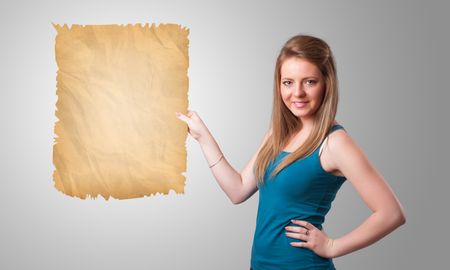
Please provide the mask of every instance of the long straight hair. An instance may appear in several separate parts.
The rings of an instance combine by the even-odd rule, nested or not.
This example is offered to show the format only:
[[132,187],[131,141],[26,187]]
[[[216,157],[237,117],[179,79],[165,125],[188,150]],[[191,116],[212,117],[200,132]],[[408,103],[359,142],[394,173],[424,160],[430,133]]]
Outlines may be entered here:
[[325,80],[325,92],[320,106],[314,114],[314,125],[310,134],[305,143],[291,154],[285,157],[272,172],[271,178],[277,174],[284,168],[296,160],[303,158],[313,153],[325,138],[335,119],[338,102],[338,83],[334,57],[330,48],[326,42],[319,38],[307,35],[296,35],[288,40],[281,49],[276,61],[274,76],[273,99],[273,105],[271,119],[271,131],[270,135],[259,152],[253,170],[256,177],[259,183],[263,183],[266,170],[270,162],[275,160],[276,156],[281,152],[290,138],[302,128],[302,122],[287,108],[282,99],[280,91],[280,73],[281,67],[285,60],[292,57],[303,59],[317,66],[321,72]]

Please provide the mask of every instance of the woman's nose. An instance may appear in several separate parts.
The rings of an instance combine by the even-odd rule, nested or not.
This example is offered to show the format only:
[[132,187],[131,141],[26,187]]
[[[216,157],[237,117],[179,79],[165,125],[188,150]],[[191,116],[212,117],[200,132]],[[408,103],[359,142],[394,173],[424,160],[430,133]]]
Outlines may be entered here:
[[303,87],[300,83],[299,86],[298,84],[294,90],[294,95],[297,96],[304,96],[305,94],[305,92]]

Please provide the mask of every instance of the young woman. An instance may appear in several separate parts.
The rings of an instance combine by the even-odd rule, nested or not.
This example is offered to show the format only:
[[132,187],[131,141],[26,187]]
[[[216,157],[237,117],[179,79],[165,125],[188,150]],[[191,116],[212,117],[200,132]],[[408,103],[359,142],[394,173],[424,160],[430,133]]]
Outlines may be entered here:
[[[335,269],[332,259],[365,247],[377,241],[405,223],[405,214],[403,208],[388,184],[345,130],[335,119],[338,102],[338,85],[334,59],[331,49],[321,38],[305,35],[297,35],[288,40],[281,50],[276,62],[274,82],[273,108],[270,128],[265,135],[261,145],[242,172],[238,172],[227,162],[214,138],[197,113],[190,111],[186,115],[176,112],[177,117],[188,125],[189,134],[199,142],[210,168],[219,185],[234,204],[243,203],[259,189],[259,201],[257,218],[252,250],[251,269],[256,270],[271,269],[275,270],[304,269]],[[322,225],[338,190],[345,181],[349,180],[364,201],[373,212],[364,222],[348,234],[336,239],[330,238],[322,229]]]

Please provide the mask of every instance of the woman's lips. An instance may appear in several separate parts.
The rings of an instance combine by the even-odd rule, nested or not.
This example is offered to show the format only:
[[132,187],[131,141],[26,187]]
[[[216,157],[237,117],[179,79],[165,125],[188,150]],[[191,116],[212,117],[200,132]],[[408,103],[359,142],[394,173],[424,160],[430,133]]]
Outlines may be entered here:
[[297,108],[301,108],[305,107],[308,102],[293,102],[294,106]]

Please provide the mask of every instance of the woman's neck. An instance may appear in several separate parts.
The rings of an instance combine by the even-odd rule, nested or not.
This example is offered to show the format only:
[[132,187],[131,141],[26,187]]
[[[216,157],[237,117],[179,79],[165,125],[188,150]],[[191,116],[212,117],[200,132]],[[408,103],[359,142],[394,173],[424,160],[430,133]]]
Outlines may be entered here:
[[302,126],[301,130],[308,131],[308,132],[311,131],[314,125],[314,119],[313,117],[310,117],[306,118],[300,118],[299,121],[301,121]]

